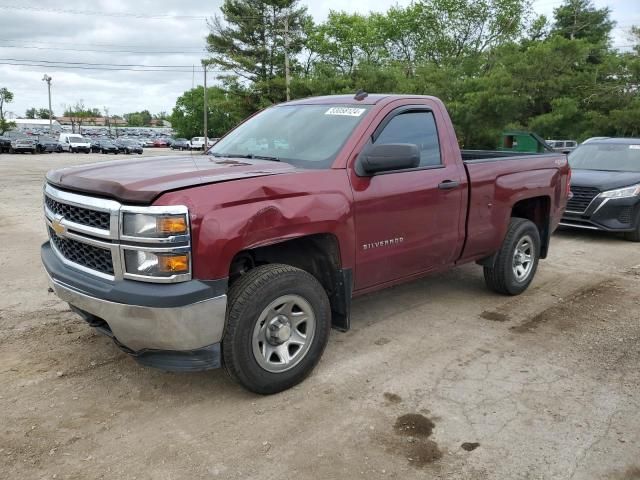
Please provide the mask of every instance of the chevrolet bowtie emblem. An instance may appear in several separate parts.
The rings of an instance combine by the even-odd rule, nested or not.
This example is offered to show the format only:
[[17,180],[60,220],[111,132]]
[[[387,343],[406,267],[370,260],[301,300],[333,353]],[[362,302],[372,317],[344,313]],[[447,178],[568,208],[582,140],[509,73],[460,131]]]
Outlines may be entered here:
[[52,223],[52,228],[56,234],[56,235],[60,236],[66,232],[66,227],[61,223],[63,219],[59,218],[61,219],[56,219],[52,220],[51,225]]

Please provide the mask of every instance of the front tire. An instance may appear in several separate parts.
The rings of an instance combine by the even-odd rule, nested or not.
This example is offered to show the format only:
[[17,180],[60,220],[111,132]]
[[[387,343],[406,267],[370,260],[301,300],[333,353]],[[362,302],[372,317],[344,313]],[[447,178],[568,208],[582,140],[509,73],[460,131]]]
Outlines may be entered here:
[[250,391],[261,394],[273,394],[290,388],[304,380],[318,363],[327,343],[331,326],[331,312],[328,298],[323,287],[314,276],[300,269],[280,264],[272,264],[255,268],[241,277],[230,289],[227,313],[227,326],[222,345],[223,360],[226,370],[232,378]]
[[513,217],[510,222],[504,241],[494,260],[493,265],[484,267],[484,276],[486,285],[495,292],[508,295],[518,295],[527,289],[534,277],[536,272],[540,253],[540,236],[537,226],[532,222],[526,219]]
[[625,240],[627,240],[633,242],[640,242],[640,217],[638,220],[638,224],[635,230],[630,232],[625,232],[624,236]]

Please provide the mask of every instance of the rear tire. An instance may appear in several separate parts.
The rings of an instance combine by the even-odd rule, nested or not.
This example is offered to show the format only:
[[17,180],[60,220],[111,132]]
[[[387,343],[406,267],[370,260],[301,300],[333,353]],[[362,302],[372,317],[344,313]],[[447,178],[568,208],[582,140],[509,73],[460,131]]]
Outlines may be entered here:
[[532,222],[526,219],[514,217],[510,222],[504,241],[494,260],[493,266],[484,266],[484,274],[485,282],[488,288],[498,293],[509,295],[517,295],[526,290],[533,279],[536,273],[540,252],[540,236],[537,226]]
[[331,326],[331,312],[328,298],[323,287],[314,276],[300,269],[280,264],[270,264],[253,269],[238,279],[229,292],[226,329],[222,345],[222,351],[225,368],[231,377],[250,391],[260,394],[273,394],[290,388],[304,380],[318,363],[327,343]]

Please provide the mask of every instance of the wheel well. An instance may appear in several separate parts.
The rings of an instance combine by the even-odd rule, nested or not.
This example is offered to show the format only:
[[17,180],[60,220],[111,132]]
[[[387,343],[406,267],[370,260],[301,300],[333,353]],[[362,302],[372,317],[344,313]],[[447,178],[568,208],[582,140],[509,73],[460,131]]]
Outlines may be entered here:
[[334,327],[344,330],[349,329],[349,317],[352,286],[351,271],[342,269],[340,250],[337,238],[331,234],[316,234],[293,239],[262,247],[244,250],[235,255],[231,263],[229,273],[229,283],[230,287],[246,272],[258,266],[275,263],[286,264],[306,271],[315,277],[321,284],[325,290],[330,301],[332,310],[332,320]]
[[550,198],[547,196],[542,196],[525,199],[518,202],[513,206],[511,216],[528,219],[534,223],[538,228],[540,235],[541,245],[540,258],[546,258],[548,250],[550,233],[549,229],[550,209]]

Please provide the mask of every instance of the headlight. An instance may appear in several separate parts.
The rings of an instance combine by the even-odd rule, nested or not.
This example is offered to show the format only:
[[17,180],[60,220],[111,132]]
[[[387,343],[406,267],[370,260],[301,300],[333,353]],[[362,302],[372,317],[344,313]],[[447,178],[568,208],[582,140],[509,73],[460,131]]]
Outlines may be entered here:
[[640,184],[632,186],[603,192],[599,196],[602,198],[625,198],[637,196],[640,196]]
[[189,230],[186,214],[157,214],[135,213],[123,213],[123,220],[122,231],[123,235],[134,237],[157,238],[162,238],[179,235],[184,235],[188,234]]
[[125,268],[126,273],[134,275],[138,275],[156,277],[170,277],[177,275],[188,274],[190,271],[189,253],[167,253],[153,252],[138,250],[124,250]]

